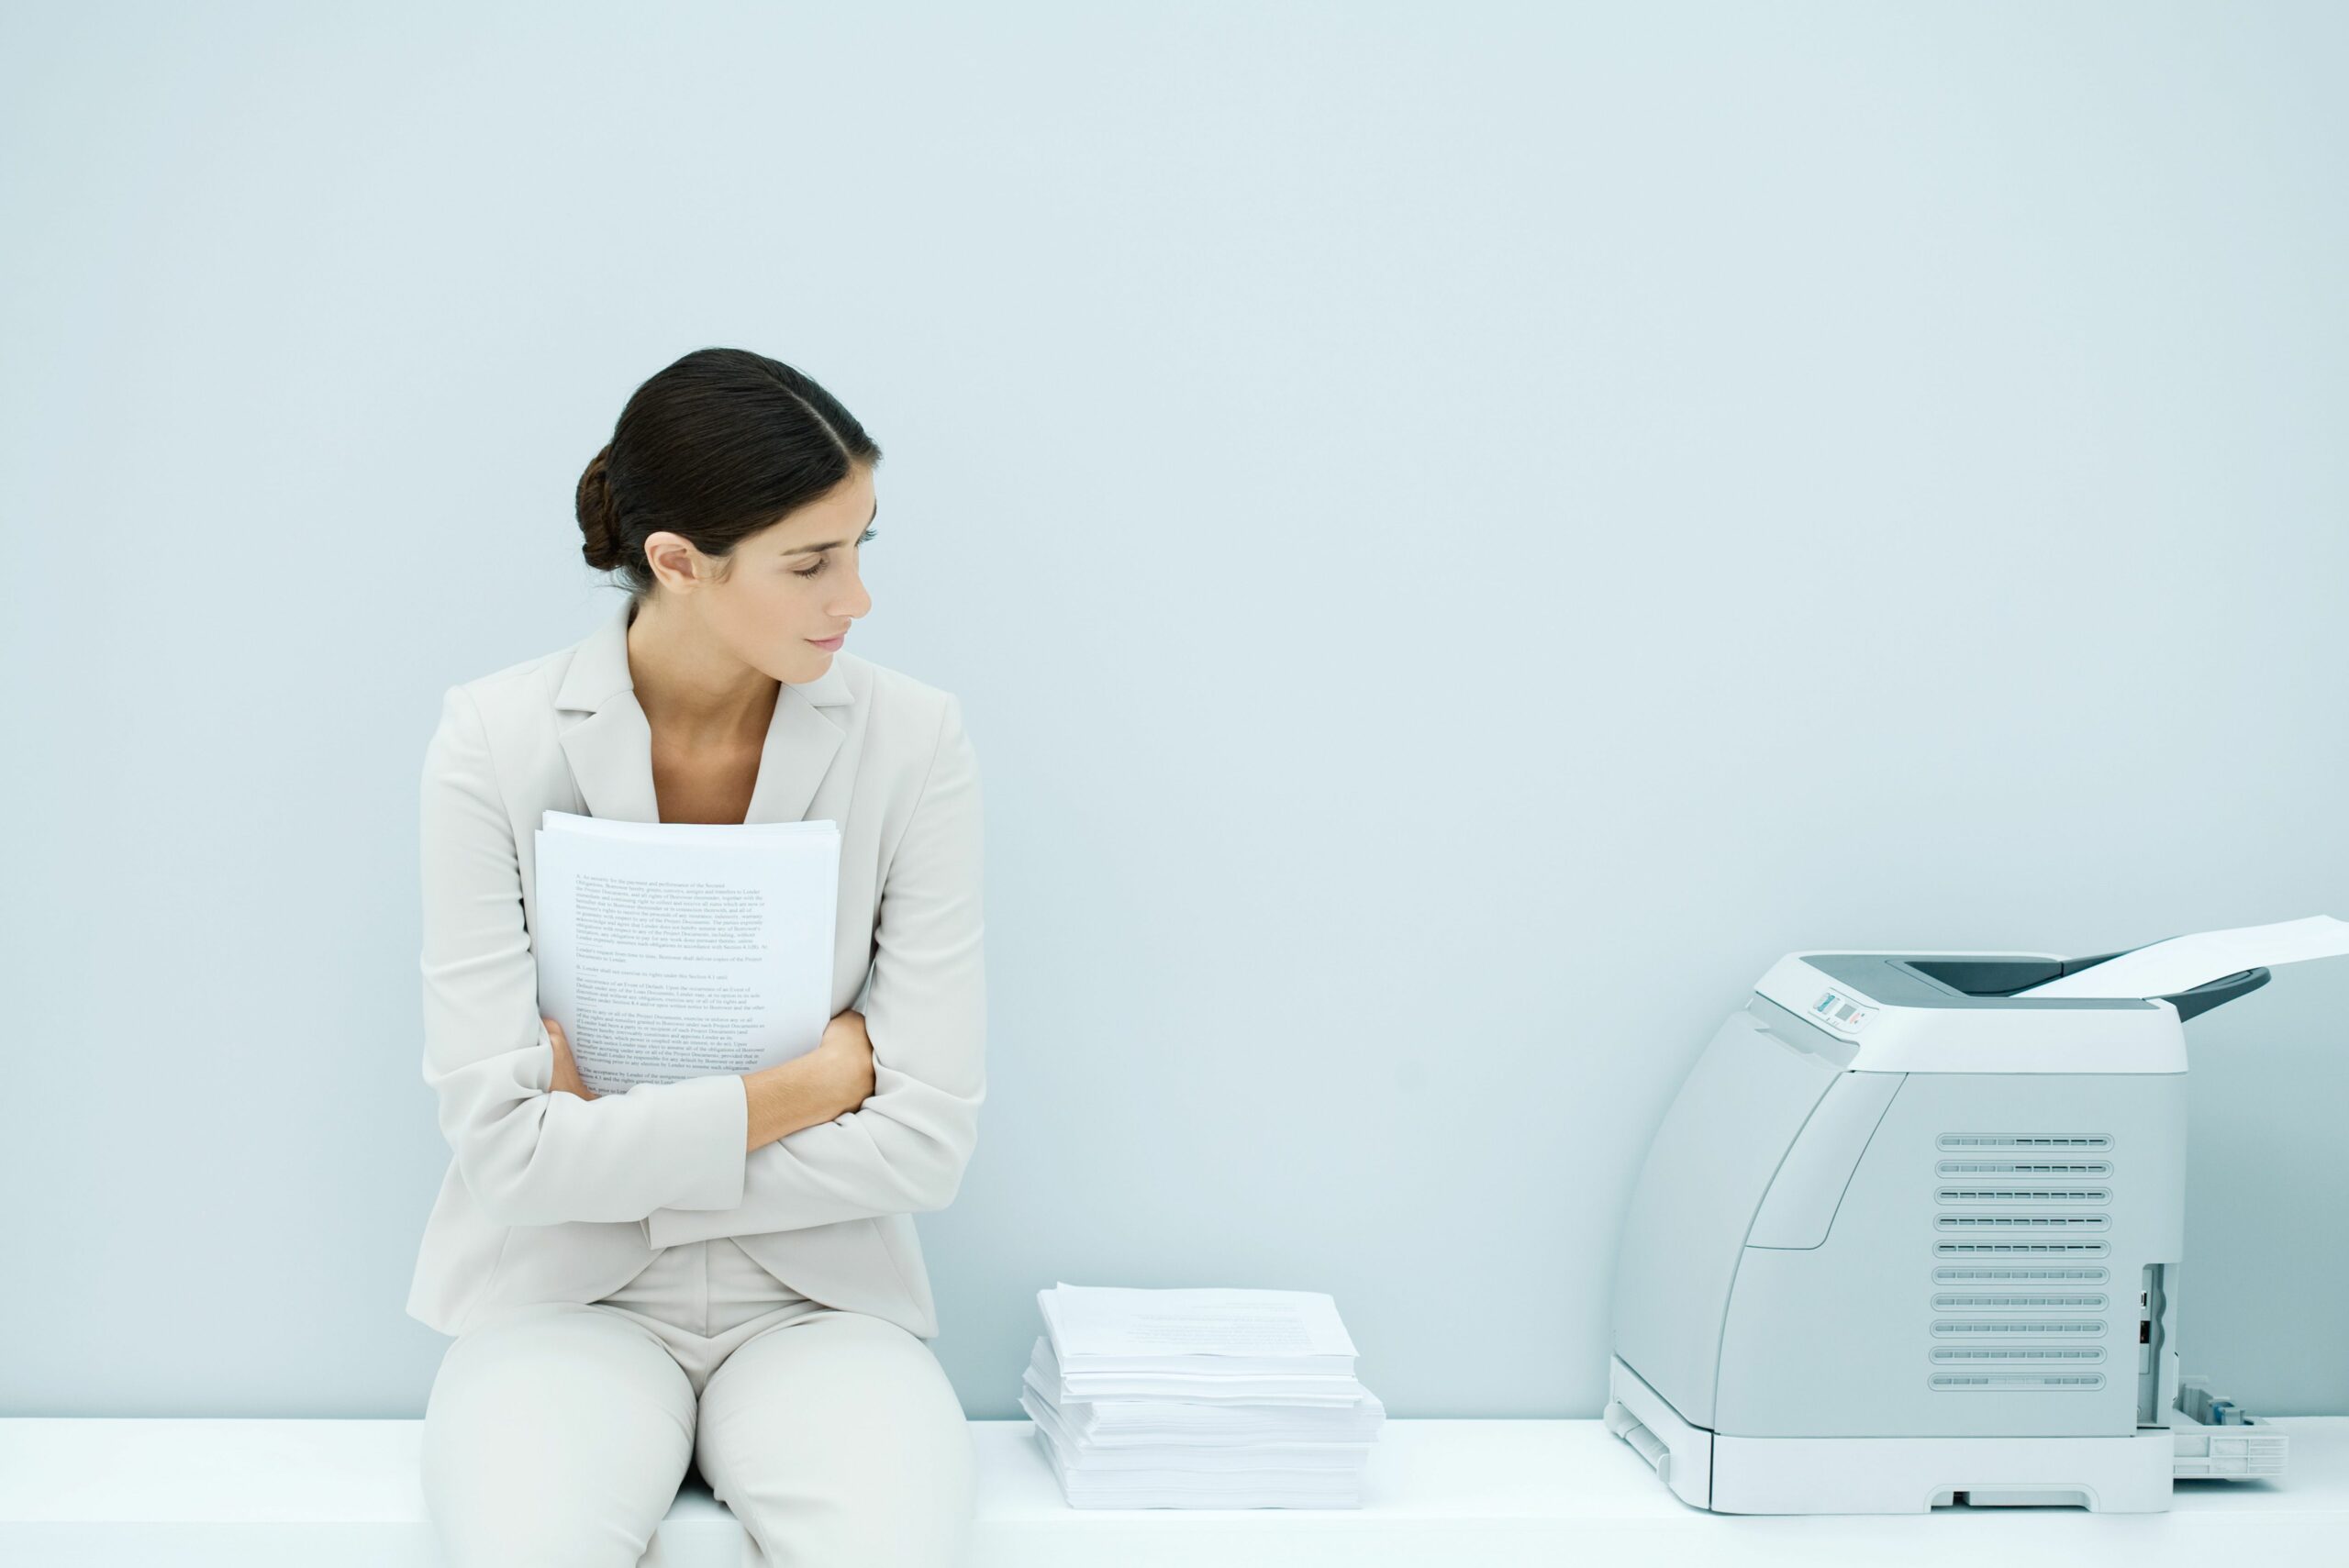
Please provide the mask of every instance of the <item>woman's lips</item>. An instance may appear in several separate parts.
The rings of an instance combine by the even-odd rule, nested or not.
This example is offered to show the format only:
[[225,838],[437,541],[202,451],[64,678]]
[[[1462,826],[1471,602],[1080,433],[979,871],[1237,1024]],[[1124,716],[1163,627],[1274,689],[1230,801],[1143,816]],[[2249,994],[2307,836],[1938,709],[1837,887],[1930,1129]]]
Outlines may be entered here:
[[814,645],[828,651],[838,651],[845,641],[845,633],[829,639],[807,639]]

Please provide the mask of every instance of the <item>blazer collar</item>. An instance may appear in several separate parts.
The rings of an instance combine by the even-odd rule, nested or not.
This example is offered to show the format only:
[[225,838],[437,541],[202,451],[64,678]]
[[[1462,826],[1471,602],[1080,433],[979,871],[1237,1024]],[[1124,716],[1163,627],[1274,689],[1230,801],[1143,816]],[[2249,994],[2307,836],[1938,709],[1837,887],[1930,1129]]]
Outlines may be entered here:
[[[557,709],[588,716],[561,730],[561,745],[590,816],[649,823],[659,821],[657,797],[651,767],[651,727],[635,696],[625,641],[634,604],[625,598],[614,614],[575,647],[553,701]],[[825,711],[855,700],[839,654],[824,674],[810,682],[781,684],[744,822],[754,823],[802,820],[845,735],[844,725]]]

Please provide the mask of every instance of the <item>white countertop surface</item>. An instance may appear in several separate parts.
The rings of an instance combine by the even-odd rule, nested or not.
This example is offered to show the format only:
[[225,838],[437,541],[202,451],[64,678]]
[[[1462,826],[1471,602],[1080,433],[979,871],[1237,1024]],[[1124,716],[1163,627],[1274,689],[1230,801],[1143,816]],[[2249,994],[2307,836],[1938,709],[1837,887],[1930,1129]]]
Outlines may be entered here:
[[[2199,1563],[2247,1550],[2266,1568],[2278,1563],[2349,1564],[2349,1418],[2284,1418],[2272,1424],[2292,1439],[2288,1473],[2275,1482],[2179,1481],[2169,1513],[2107,1516],[2073,1508],[1943,1510],[1917,1516],[1735,1518],[1687,1507],[1597,1419],[1386,1420],[1372,1452],[1362,1509],[1070,1509],[1027,1421],[973,1421],[982,1496],[970,1568],[1116,1562],[1122,1568],[1196,1562],[1227,1568],[1325,1562],[1353,1565],[1610,1562],[1951,1564],[2053,1565]],[[339,1564],[430,1564],[438,1562],[416,1476],[419,1420],[0,1418],[0,1560],[31,1568],[50,1563],[291,1564],[329,1551]],[[740,1529],[700,1486],[682,1493],[660,1531],[673,1568],[738,1568]]]

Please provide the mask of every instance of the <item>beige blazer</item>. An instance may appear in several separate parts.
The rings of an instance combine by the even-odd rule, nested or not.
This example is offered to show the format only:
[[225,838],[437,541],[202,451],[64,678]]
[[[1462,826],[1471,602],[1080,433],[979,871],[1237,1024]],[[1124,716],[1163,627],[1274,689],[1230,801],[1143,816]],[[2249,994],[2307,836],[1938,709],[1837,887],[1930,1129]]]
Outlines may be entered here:
[[597,1300],[646,1268],[659,1247],[729,1235],[783,1282],[818,1302],[889,1318],[927,1340],[940,1331],[912,1213],[942,1209],[959,1190],[985,1092],[981,796],[976,763],[955,696],[842,651],[821,678],[780,688],[745,820],[835,819],[842,830],[831,1012],[861,1006],[873,1046],[875,1091],[860,1108],[745,1153],[748,1102],[739,1075],[715,1074],[586,1099],[551,1092],[554,1058],[536,993],[534,834],[548,808],[641,823],[658,821],[648,722],[635,697],[625,642],[632,606],[626,602],[581,643],[448,689],[421,780],[423,1073],[453,1157],[426,1225],[406,1311],[452,1337],[492,1310],[529,1302]]

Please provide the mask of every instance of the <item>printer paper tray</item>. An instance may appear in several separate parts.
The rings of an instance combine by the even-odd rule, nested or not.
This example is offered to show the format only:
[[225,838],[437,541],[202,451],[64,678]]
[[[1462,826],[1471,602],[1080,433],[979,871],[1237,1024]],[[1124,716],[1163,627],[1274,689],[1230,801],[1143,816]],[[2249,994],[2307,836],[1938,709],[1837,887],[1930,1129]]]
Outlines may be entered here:
[[[2179,1405],[2167,1412],[2167,1422],[2174,1438],[2174,1476],[2180,1478],[2252,1479],[2280,1476],[2287,1467],[2289,1440],[2265,1422],[2246,1415],[2240,1423],[2210,1421],[2213,1401],[2205,1378],[2185,1378],[2180,1386]],[[2232,1402],[2220,1399],[2217,1404],[2229,1407]]]
[[1604,1415],[1609,1430],[1624,1439],[1655,1471],[1659,1478],[1685,1502],[1700,1508],[1710,1508],[1711,1433],[1685,1422],[1674,1408],[1620,1358],[1610,1357],[1610,1397]]
[[1692,1426],[1625,1362],[1613,1358],[1606,1425],[1648,1461],[1674,1493],[1691,1506],[1735,1515],[1926,1513],[1937,1506],[2079,1506],[2099,1513],[2165,1512],[2170,1506],[2176,1432],[2165,1428],[2142,1428],[2132,1436],[2032,1437],[1776,1438],[1722,1435]]

